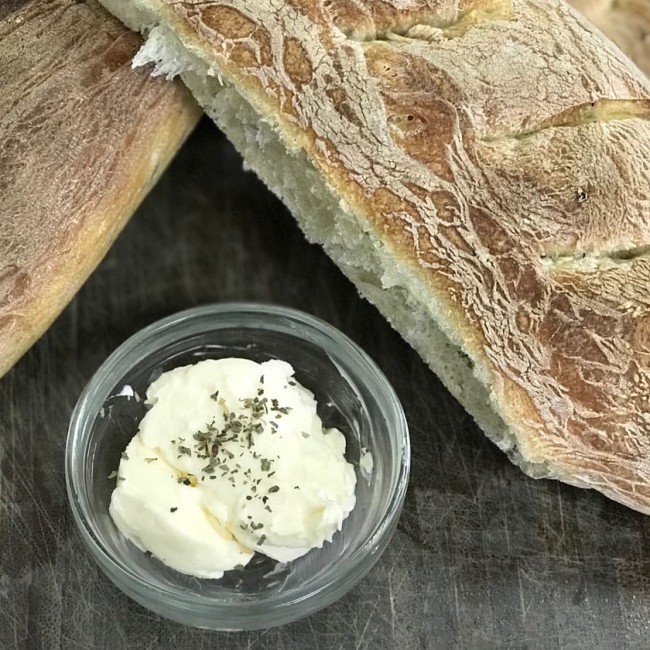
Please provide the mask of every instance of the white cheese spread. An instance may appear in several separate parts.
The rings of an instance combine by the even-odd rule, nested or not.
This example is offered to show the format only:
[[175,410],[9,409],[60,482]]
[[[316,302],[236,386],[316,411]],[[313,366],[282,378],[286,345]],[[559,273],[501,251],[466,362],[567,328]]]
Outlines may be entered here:
[[277,359],[260,364],[246,359],[232,358],[218,360],[207,360],[164,373],[147,389],[148,410],[120,462],[117,485],[111,497],[110,513],[118,528],[140,548],[149,551],[169,566],[183,573],[210,578],[220,578],[225,570],[243,567],[257,551],[281,562],[291,561],[330,540],[355,505],[355,469],[344,459],[345,437],[336,429],[324,429],[317,412],[313,394],[295,381],[291,365]]

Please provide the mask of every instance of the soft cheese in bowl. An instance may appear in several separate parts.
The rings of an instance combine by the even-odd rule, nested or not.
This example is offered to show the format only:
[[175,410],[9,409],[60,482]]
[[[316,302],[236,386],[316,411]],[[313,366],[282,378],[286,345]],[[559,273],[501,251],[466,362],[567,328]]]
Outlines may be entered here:
[[138,431],[121,457],[117,486],[111,497],[110,513],[118,528],[137,545],[178,571],[201,577],[221,578],[224,571],[244,568],[256,551],[280,562],[292,561],[329,541],[354,507],[356,478],[353,465],[345,460],[345,437],[338,429],[324,429],[313,394],[294,380],[292,365],[276,359],[261,363],[241,358],[208,359],[163,373],[147,390],[147,402],[151,407],[142,420]]
[[306,314],[274,306],[231,304],[202,307],[167,318],[139,332],[113,353],[88,384],[72,415],[66,452],[66,479],[72,511],[87,546],[109,578],[136,601],[162,615],[192,625],[217,629],[253,629],[286,623],[316,611],[342,596],[372,568],[395,530],[405,494],[410,458],[407,427],[401,406],[385,377],[363,351],[334,328]]

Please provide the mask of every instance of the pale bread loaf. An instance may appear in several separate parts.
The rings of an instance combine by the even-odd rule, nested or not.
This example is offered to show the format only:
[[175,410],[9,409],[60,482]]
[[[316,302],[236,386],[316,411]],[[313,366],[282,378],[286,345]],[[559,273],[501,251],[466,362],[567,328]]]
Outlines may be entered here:
[[136,62],[155,61],[158,73],[180,74],[197,99],[242,152],[247,163],[287,203],[311,240],[320,242],[332,258],[426,360],[487,433],[525,472],[595,489],[633,508],[650,513],[650,88],[647,80],[618,50],[567,5],[556,0],[468,0],[412,1],[312,0],[202,2],[163,0],[102,0],[120,19],[150,35]]
[[92,0],[78,2],[74,0],[20,0],[0,8],[0,377],[45,330],[93,270],[127,220],[161,173],[201,114],[192,98],[180,83],[169,84],[149,78],[145,70],[131,70],[130,61],[141,40]]

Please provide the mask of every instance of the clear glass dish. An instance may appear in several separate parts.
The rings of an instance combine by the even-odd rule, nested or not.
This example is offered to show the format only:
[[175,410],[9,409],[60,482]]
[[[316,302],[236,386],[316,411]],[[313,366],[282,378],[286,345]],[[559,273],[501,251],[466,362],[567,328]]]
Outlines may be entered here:
[[[71,509],[84,541],[106,575],[133,600],[165,617],[196,627],[224,630],[258,629],[287,623],[310,614],[334,602],[359,582],[378,560],[397,526],[408,482],[410,451],[407,424],[400,402],[383,374],[366,354],[348,338],[325,322],[300,312],[276,306],[251,304],[220,304],[196,308],[160,320],[131,337],[106,360],[85,388],[72,414],[66,448],[66,482]],[[118,467],[120,455],[135,432],[146,408],[142,399],[149,384],[163,371],[207,358],[222,358],[231,356],[246,357],[259,362],[278,357],[294,365],[296,379],[315,394],[324,426],[340,428],[347,438],[347,459],[354,464],[357,473],[356,506],[333,541],[286,565],[257,554],[244,570],[227,572],[221,580],[198,579],[178,573],[137,548],[118,531],[107,510],[115,481],[107,478]],[[359,463],[364,448],[371,453],[374,467],[369,477]]]

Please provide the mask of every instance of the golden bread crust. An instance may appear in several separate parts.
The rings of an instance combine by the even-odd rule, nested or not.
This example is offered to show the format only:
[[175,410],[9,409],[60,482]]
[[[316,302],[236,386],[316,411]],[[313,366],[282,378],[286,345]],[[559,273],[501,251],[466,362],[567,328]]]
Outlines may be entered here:
[[150,79],[146,70],[131,70],[131,61],[141,41],[93,1],[79,3],[71,0],[32,0],[11,13],[3,13],[0,22],[0,262],[0,377],[22,354],[41,335],[106,253],[107,249],[199,117],[199,111],[188,92],[181,85]]
[[331,190],[398,265],[409,268],[426,288],[426,295],[411,296],[429,306],[431,317],[473,362],[477,375],[490,392],[493,407],[515,437],[519,458],[530,470],[599,491],[632,507],[650,513],[650,163],[650,86],[647,78],[581,16],[559,0],[273,0],[244,1],[141,0],[149,15],[179,37],[184,48],[239,91],[261,118],[273,125],[290,151],[302,151]]

